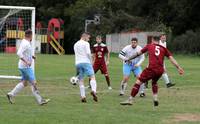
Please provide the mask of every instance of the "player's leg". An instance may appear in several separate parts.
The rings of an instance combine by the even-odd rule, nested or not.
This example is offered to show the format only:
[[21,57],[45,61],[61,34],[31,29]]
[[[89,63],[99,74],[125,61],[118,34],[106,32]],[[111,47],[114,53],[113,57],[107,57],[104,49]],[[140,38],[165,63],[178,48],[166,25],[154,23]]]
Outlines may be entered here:
[[152,88],[153,98],[154,106],[158,106],[158,86],[156,82],[152,81]]
[[[98,63],[94,63],[93,65],[94,73],[96,74],[100,68],[100,64]],[[86,89],[91,88],[90,81],[92,79],[89,78],[88,80],[89,82],[87,87],[86,88]]]
[[36,99],[38,104],[41,105],[47,104],[50,100],[51,99],[43,99],[41,95],[40,94],[40,93],[36,85],[36,80],[30,80],[31,87],[32,93]]
[[165,70],[163,74],[162,73],[162,77],[165,83],[167,88],[169,88],[175,85],[176,84],[171,83],[168,75],[166,69],[165,62],[164,65],[164,70]]
[[100,67],[101,73],[104,74],[108,87],[109,90],[113,89],[112,88],[110,83],[110,79],[109,74],[108,72],[106,63],[103,63]]
[[129,79],[129,77],[131,73],[131,66],[127,64],[123,64],[123,80],[121,81],[120,90],[120,96],[122,96],[126,93],[125,92],[127,86],[127,83]]
[[95,76],[94,75],[90,75],[91,81],[90,79],[91,91],[91,95],[93,96],[93,100],[97,102],[98,100],[96,93],[97,86]]
[[23,80],[17,84],[8,94],[7,92],[7,97],[10,103],[13,104],[14,103],[14,99],[13,99],[15,95],[16,97],[17,93],[19,93],[26,85],[27,87],[27,81]]
[[162,76],[163,79],[165,83],[167,88],[169,88],[173,86],[175,86],[175,84],[170,82],[168,75],[165,71]]
[[85,103],[86,101],[85,89],[84,82],[84,64],[80,64],[76,65],[77,70],[79,74],[78,77],[79,81],[79,85],[81,100],[81,102]]
[[140,79],[137,79],[131,91],[131,94],[128,100],[125,101],[120,103],[122,105],[132,105],[133,100],[139,91],[140,87],[140,85],[144,82],[148,81],[149,80],[153,77],[153,75],[152,71],[147,68],[141,73],[141,74],[139,78]]
[[153,98],[154,106],[158,106],[159,102],[158,101],[158,87],[157,82],[162,75],[162,74],[155,76],[152,80],[152,88]]
[[112,88],[110,82],[110,78],[108,73],[103,75],[105,76],[108,87],[109,90],[113,89]]
[[127,98],[129,99],[123,102],[120,102],[121,105],[132,105],[133,101],[133,97],[134,99],[137,94],[140,88],[140,85],[143,83],[138,79],[137,79],[131,91],[131,94],[129,98]]
[[32,69],[33,68],[26,68],[27,80],[30,82],[33,96],[36,98],[38,104],[41,105],[47,104],[50,100],[51,99],[44,99],[42,98],[36,85],[36,80],[35,75]]
[[[135,67],[133,71],[135,76],[137,77],[137,80],[142,72],[142,68],[139,66],[140,67]],[[142,83],[139,90],[140,97],[145,97],[145,83]]]
[[85,71],[87,76],[89,76],[90,80],[91,92],[92,97],[93,95],[93,100],[97,102],[98,100],[96,93],[97,85],[94,72],[93,68],[91,64],[87,64],[83,67],[85,67]]
[[20,72],[22,77],[21,81],[8,93],[7,92],[7,97],[9,101],[11,104],[14,103],[13,97],[17,95],[16,94],[20,92],[26,85],[27,87],[27,80],[26,82],[27,76],[24,69],[19,69]]

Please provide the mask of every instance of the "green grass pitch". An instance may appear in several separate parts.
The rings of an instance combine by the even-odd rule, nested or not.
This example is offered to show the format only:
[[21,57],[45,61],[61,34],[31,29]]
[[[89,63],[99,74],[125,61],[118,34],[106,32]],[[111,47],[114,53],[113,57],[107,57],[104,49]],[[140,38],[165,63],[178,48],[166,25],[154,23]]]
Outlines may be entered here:
[[[122,63],[116,55],[112,55],[110,62],[109,69],[113,90],[109,91],[108,92],[106,82],[103,75],[101,75],[99,71],[96,75],[98,87],[98,92],[99,102],[97,103],[93,102],[92,97],[88,94],[90,90],[87,90],[87,104],[80,103],[79,88],[70,84],[69,78],[75,74],[74,57],[73,55],[66,55],[62,56],[54,55],[37,55],[36,68],[36,77],[38,81],[38,85],[41,95],[51,99],[50,103],[44,106],[37,105],[29,87],[26,88],[15,97],[15,104],[9,104],[5,96],[7,92],[13,88],[18,82],[17,80],[10,80],[0,79],[0,124],[199,124],[200,122],[200,58],[196,56],[190,56],[176,55],[175,57],[185,70],[184,76],[179,76],[175,68],[170,64],[168,60],[166,62],[167,67],[171,80],[177,85],[170,89],[165,88],[164,82],[159,79],[159,97],[160,105],[156,108],[153,107],[152,99],[151,88],[146,90],[147,98],[141,98],[137,96],[133,105],[134,106],[120,106],[119,102],[127,99],[131,88],[135,80],[133,74],[128,84],[128,88],[126,92],[127,95],[123,97],[119,97],[119,87],[122,76]],[[17,60],[16,55],[8,59],[8,56],[0,55],[0,66],[6,64],[11,65],[12,63],[16,64],[15,68],[13,73],[17,73]],[[143,64],[144,68],[147,64],[147,58]],[[1,73],[4,67],[0,67]],[[3,61],[7,59],[6,63]],[[86,79],[86,84],[88,84]]]

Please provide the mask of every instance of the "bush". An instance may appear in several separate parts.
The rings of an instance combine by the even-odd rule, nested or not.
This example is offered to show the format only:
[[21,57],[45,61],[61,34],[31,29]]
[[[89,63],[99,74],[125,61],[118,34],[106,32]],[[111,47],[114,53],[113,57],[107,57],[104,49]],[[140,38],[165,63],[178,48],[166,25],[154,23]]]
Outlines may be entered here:
[[175,39],[171,41],[173,42],[169,42],[169,46],[168,44],[169,49],[173,51],[174,52],[186,54],[200,54],[200,30],[199,30],[195,32],[191,30],[187,31],[186,32],[186,33],[181,35],[174,38]]

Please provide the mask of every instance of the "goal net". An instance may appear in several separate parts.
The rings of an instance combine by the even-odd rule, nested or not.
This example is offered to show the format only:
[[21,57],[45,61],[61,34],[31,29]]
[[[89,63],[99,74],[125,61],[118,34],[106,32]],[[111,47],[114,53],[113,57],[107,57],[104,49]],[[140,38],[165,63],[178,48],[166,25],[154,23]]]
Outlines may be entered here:
[[35,7],[28,7],[10,6],[0,6],[0,78],[7,78],[20,79],[20,76],[18,70],[18,58],[16,54],[17,50],[22,39],[24,38],[25,34],[25,30],[30,29],[32,30],[33,34],[33,36],[32,45],[34,49],[35,43]]

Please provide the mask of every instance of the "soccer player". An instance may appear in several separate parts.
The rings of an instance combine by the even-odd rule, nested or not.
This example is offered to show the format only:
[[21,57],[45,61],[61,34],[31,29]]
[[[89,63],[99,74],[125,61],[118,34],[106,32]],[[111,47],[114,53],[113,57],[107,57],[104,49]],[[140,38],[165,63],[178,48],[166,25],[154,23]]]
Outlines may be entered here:
[[[175,85],[175,84],[170,82],[168,75],[166,71],[166,67],[164,62],[164,74],[163,72],[162,77],[165,83],[167,88],[169,88]],[[166,43],[166,35],[164,34],[163,33],[160,37],[159,45],[163,46],[163,47],[167,48]]]
[[132,89],[131,94],[128,100],[125,101],[120,103],[122,105],[132,105],[133,100],[138,92],[139,89],[141,84],[151,79],[152,81],[153,100],[154,106],[158,106],[158,89],[157,82],[162,75],[164,71],[163,63],[165,55],[167,57],[168,57],[171,62],[177,69],[180,75],[181,75],[185,72],[184,71],[179,65],[173,57],[171,53],[164,47],[160,45],[159,44],[159,37],[153,37],[152,40],[152,44],[150,44],[146,45],[143,49],[132,56],[126,59],[125,60],[129,61],[141,55],[146,52],[148,52],[149,56],[149,64],[147,68],[143,70],[143,71],[137,80]]
[[89,76],[90,80],[91,92],[92,97],[93,95],[93,100],[97,102],[98,100],[96,93],[96,81],[93,68],[92,65],[92,56],[90,48],[90,44],[88,42],[90,38],[90,34],[88,33],[84,33],[81,35],[81,39],[75,43],[74,47],[75,57],[75,63],[78,75],[79,83],[80,92],[81,98],[81,100],[84,104],[86,101],[85,89],[84,82],[84,75],[85,75]]
[[[128,81],[131,73],[132,71],[136,77],[139,78],[140,73],[141,75],[142,70],[141,65],[144,60],[145,59],[144,54],[143,54],[128,62],[125,62],[126,58],[130,57],[134,54],[135,54],[141,50],[142,48],[142,47],[138,45],[138,39],[136,38],[132,38],[131,40],[131,44],[126,46],[121,50],[119,54],[119,58],[123,60],[123,80],[121,81],[120,92],[120,96],[123,96],[124,95],[127,84]],[[144,84],[142,84],[140,88],[140,97],[144,97],[145,96],[144,89]]]
[[93,49],[93,67],[95,74],[99,69],[103,75],[104,74],[108,87],[109,90],[113,89],[112,88],[110,84],[110,78],[108,73],[107,66],[109,64],[110,54],[107,47],[103,42],[102,44],[102,38],[99,34],[96,38],[96,42],[98,43],[94,44]]
[[48,103],[50,99],[43,99],[40,95],[40,94],[36,85],[36,82],[35,75],[31,66],[32,66],[33,59],[35,59],[34,52],[33,54],[33,49],[31,45],[32,37],[32,31],[30,30],[26,30],[25,33],[25,39],[22,40],[20,44],[19,48],[17,52],[17,54],[19,57],[18,67],[22,77],[21,82],[18,83],[13,90],[8,93],[7,92],[7,97],[10,103],[12,104],[14,103],[13,98],[18,93],[26,86],[27,86],[27,82],[28,80],[31,86],[32,92],[36,99],[39,105],[43,105]]

